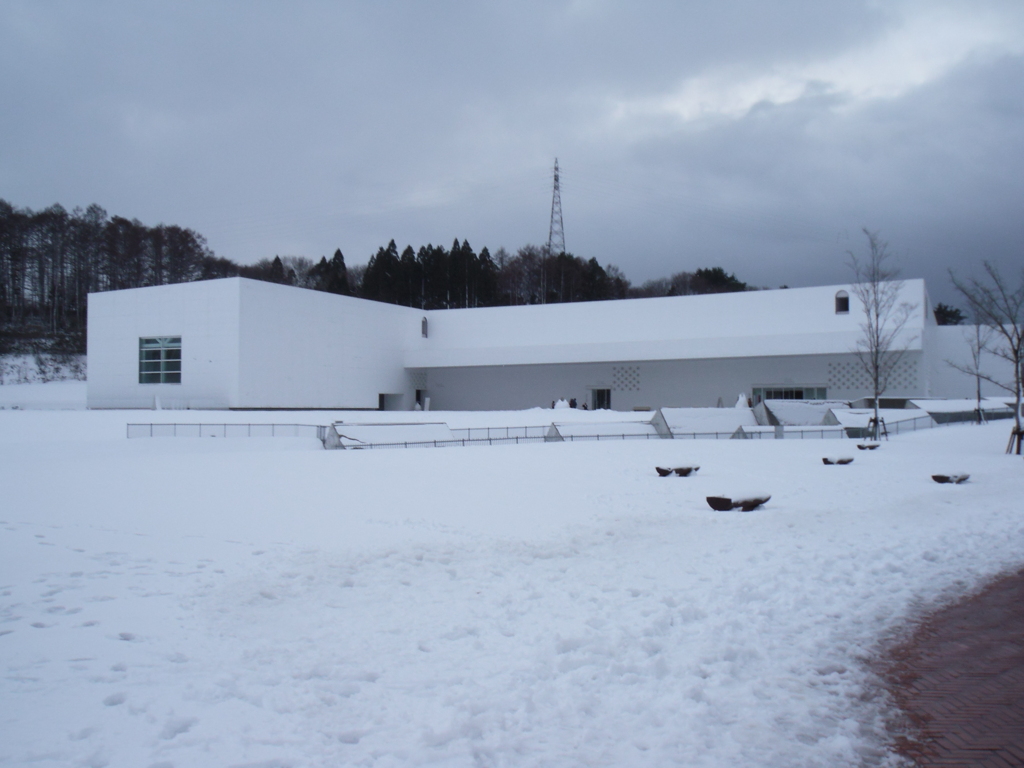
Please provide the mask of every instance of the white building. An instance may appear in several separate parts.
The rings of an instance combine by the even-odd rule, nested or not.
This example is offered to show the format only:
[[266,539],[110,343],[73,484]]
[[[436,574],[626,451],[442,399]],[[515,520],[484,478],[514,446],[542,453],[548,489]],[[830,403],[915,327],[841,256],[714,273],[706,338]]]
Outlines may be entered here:
[[[315,408],[411,409],[418,401],[435,409],[516,409],[549,405],[558,397],[622,411],[650,407],[733,405],[739,392],[757,399],[854,399],[871,395],[867,378],[854,353],[864,316],[850,285],[583,303],[426,311],[239,278],[217,280],[90,294],[88,318],[88,405],[92,408]],[[964,328],[936,326],[923,280],[906,280],[902,299],[915,307],[898,343],[907,349],[885,398],[972,397],[975,381],[947,366],[946,359],[968,359]]]

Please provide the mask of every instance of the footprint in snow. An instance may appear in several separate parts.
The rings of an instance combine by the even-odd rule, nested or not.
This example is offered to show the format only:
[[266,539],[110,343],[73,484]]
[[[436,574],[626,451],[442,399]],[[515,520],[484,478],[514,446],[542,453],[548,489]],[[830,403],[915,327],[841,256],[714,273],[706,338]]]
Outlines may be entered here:
[[126,694],[118,692],[110,695],[103,699],[103,704],[108,707],[116,706],[125,702],[126,698]]
[[51,614],[62,613],[69,613],[78,612],[73,609],[69,610],[64,606],[52,606],[48,608],[47,607],[46,612]]
[[192,726],[198,722],[198,718],[173,718],[168,720],[160,734],[161,738],[167,740],[173,739],[177,736],[190,730]]
[[128,642],[135,641],[136,637],[133,633],[129,632],[121,632],[118,636],[119,639],[123,641],[130,641]]

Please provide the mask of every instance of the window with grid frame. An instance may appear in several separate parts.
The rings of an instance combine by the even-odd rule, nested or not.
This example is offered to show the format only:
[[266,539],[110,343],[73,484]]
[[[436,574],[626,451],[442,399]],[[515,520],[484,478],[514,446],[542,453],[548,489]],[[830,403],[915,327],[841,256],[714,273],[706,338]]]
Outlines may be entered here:
[[144,337],[139,339],[139,384],[162,383],[181,384],[181,336],[177,337]]
[[752,390],[752,400],[756,404],[766,400],[827,400],[827,388],[821,387],[757,387]]

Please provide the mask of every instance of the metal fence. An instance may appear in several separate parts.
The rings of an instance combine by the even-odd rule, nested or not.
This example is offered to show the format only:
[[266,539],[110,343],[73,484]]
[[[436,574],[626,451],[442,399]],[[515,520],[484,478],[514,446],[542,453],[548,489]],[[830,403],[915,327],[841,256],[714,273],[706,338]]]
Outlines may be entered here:
[[727,439],[735,436],[738,439],[766,440],[785,439],[840,439],[848,437],[845,429],[837,426],[811,428],[800,426],[802,427],[783,427],[781,431],[777,428],[744,429],[742,435],[737,435],[735,431],[731,433],[683,433],[673,432],[674,439]]
[[[488,427],[452,429],[453,440],[379,442],[347,445],[346,449],[374,449],[487,445],[512,445],[548,442],[589,442],[664,439],[657,433],[600,434],[548,436],[550,426],[522,426],[518,427]],[[169,423],[127,424],[127,438],[160,437],[212,437],[227,438],[250,437],[283,437],[314,438],[323,442],[333,425],[247,423],[243,424]],[[743,439],[769,440],[780,439],[815,439],[842,438],[863,439],[871,436],[868,427],[825,426],[818,428],[758,429],[743,433]],[[943,426],[927,415],[886,425],[886,432],[890,436]],[[672,432],[673,438],[687,440],[710,439],[730,439],[736,436],[736,430],[707,432]]]
[[148,424],[127,424],[127,438],[156,437],[216,437],[227,438],[250,437],[303,437],[323,439],[325,427],[317,425],[295,424],[269,424],[265,423],[245,424],[217,424],[195,423],[187,424],[165,423],[152,423]]
[[545,438],[550,426],[521,426],[519,427],[486,427],[451,429],[451,433],[457,440],[478,441],[501,440],[510,441],[539,438]]
[[343,447],[347,450],[406,448],[453,447],[461,447],[477,445],[504,445],[538,443],[546,442],[545,436],[524,436],[514,435],[509,437],[502,437],[458,438],[451,440],[412,441],[381,442],[373,443],[347,444]]
[[[890,424],[883,422],[880,432],[881,437],[898,435],[907,432],[914,432],[924,429],[930,429],[939,426],[946,426],[950,424],[941,424],[927,414],[915,418],[897,421]],[[873,427],[866,426],[864,427],[845,427],[847,434],[850,438],[865,439],[873,436]]]

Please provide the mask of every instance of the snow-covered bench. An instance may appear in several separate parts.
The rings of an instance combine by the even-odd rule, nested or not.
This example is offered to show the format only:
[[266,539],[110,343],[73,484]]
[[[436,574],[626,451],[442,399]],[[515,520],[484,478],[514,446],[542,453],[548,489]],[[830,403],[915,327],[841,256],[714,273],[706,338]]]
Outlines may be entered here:
[[757,495],[737,499],[721,496],[712,496],[706,497],[707,502],[711,508],[717,511],[727,511],[739,508],[746,513],[754,510],[766,503],[772,497],[769,495]]

